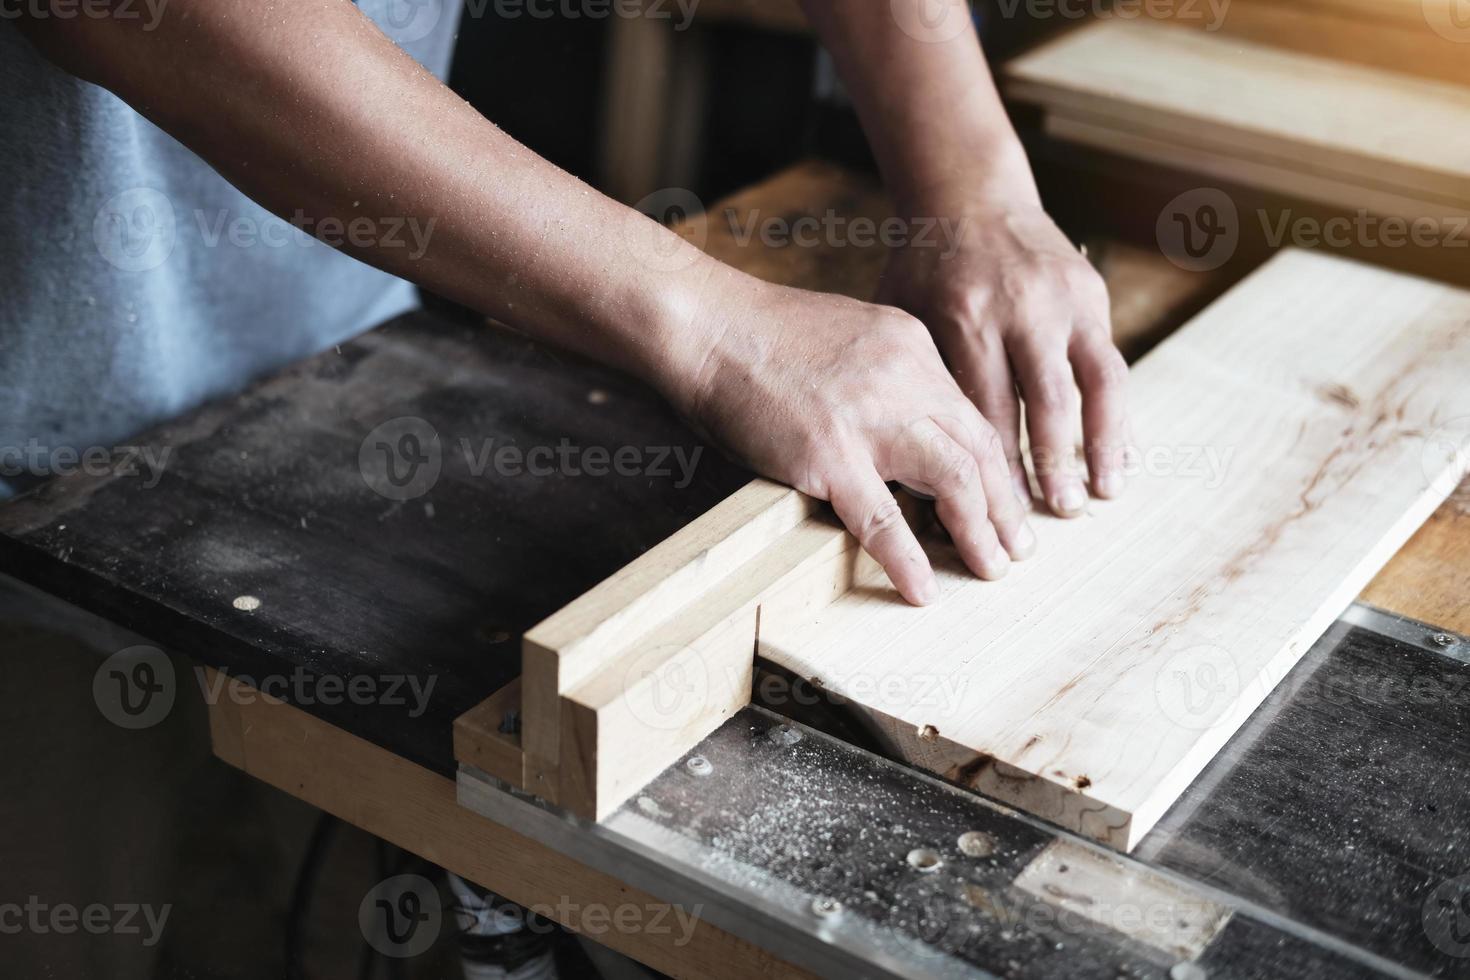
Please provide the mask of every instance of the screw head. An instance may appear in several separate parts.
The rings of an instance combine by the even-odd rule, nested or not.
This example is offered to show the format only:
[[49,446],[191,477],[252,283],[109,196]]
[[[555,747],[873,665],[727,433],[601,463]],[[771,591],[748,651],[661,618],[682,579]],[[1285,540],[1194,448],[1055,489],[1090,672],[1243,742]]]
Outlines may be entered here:
[[842,904],[833,898],[822,896],[813,900],[811,907],[813,912],[820,917],[829,918],[839,914],[842,909]]
[[686,761],[686,769],[692,774],[698,776],[708,776],[713,770],[712,764],[703,756],[693,756]]
[[1455,645],[1456,641],[1454,637],[1445,633],[1436,633],[1429,636],[1429,642],[1439,647],[1446,648]]

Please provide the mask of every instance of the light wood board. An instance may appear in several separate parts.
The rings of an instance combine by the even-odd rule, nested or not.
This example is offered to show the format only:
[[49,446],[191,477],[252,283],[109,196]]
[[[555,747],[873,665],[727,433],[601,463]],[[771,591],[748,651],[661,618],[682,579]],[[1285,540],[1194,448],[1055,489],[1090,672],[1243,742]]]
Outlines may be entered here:
[[1240,186],[1253,187],[1351,212],[1361,209],[1379,216],[1400,218],[1411,227],[1418,221],[1432,221],[1431,231],[1444,239],[1466,241],[1466,229],[1470,227],[1470,212],[1454,203],[1426,195],[1412,196],[1379,182],[1355,178],[1346,179],[1290,162],[1243,154],[1225,141],[1196,140],[1194,145],[1175,142],[1171,134],[1097,115],[1080,120],[1063,112],[1049,113],[1043,123],[1045,131],[1055,138],[1136,159],[1210,177]]
[[[816,618],[824,607],[859,583],[870,589],[871,564],[817,506],[784,487],[759,480],[533,630],[525,646],[524,692],[504,690],[456,721],[456,756],[583,816],[596,818],[619,804],[631,791],[685,751],[747,700],[751,655],[759,635],[766,647]],[[857,250],[813,264],[804,249],[767,249],[758,240],[738,245],[722,223],[700,236],[708,247],[757,274],[798,285],[820,284],[865,293],[864,277],[876,276],[879,264]],[[805,212],[831,206],[840,213],[881,213],[882,197],[873,185],[824,165],[805,163],[729,200],[742,211],[779,212],[798,197]],[[1103,248],[1096,253],[1115,293],[1152,292],[1151,281],[1187,275],[1156,254],[1138,257],[1144,277],[1122,276]],[[895,755],[945,773],[934,757],[939,734],[892,743]],[[1451,539],[1433,566],[1442,575],[1464,536],[1459,524],[1440,523]],[[524,740],[498,731],[505,711],[520,698]],[[1378,602],[1412,615],[1401,602],[1409,591],[1400,575],[1382,577],[1395,594]],[[1441,591],[1426,620],[1444,621],[1444,603],[1455,601]],[[1162,313],[1137,318],[1154,334]],[[1359,267],[1318,259],[1329,269],[1355,270]],[[1403,555],[1424,553],[1428,545],[1409,546]],[[1150,271],[1166,266],[1172,275],[1154,277]]]
[[933,607],[904,606],[880,577],[862,583],[804,623],[761,630],[760,655],[860,705],[907,758],[1072,829],[1122,848],[1132,848],[1300,656],[1447,495],[1463,459],[1438,451],[1433,432],[1470,414],[1470,294],[1399,274],[1304,252],[1284,251],[1138,364],[1132,385],[1138,443],[1148,464],[1121,501],[1092,503],[1088,517],[1071,522],[1037,516],[1038,555],[995,584],[966,574],[949,549],[933,544],[946,596]]
[[1207,4],[1163,4],[1142,14],[1178,26],[1423,77],[1463,84],[1470,83],[1470,61],[1463,46],[1470,37],[1470,25],[1453,20],[1458,0],[1231,0],[1226,6],[1213,9]]
[[1470,203],[1470,88],[1270,47],[1222,35],[1179,30],[1153,22],[1110,20],[1087,25],[1010,62],[1006,68],[1008,94],[1080,121],[1098,116],[1168,134],[1175,143],[1211,141],[1349,181],[1360,180],[1449,203]]

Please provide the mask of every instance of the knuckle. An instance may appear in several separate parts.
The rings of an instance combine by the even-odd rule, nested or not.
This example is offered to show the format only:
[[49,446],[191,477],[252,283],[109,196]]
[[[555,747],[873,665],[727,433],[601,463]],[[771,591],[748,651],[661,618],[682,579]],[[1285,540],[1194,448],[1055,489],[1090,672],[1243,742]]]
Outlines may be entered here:
[[1054,364],[1048,364],[1039,368],[1032,379],[1027,392],[1029,401],[1032,407],[1044,412],[1068,410],[1074,406],[1077,398],[1074,381],[1069,371],[1065,371]]
[[1066,283],[1077,293],[1094,300],[1098,299],[1107,300],[1108,292],[1106,282],[1098,271],[1088,262],[1080,259],[1070,263],[1064,275]]
[[1110,345],[1093,358],[1085,369],[1090,384],[1096,388],[1109,390],[1120,388],[1125,384],[1129,375],[1129,371],[1126,361],[1118,350]]
[[951,286],[941,288],[934,300],[935,312],[939,318],[950,323],[970,329],[975,328],[989,319],[988,312],[992,304],[987,290],[970,286]]
[[859,539],[866,542],[881,537],[898,529],[904,522],[902,511],[896,499],[890,495],[885,494],[865,508],[859,519],[859,526],[854,529]]
[[974,457],[957,446],[952,445],[946,449],[937,452],[935,458],[930,461],[931,471],[931,483],[936,491],[942,494],[949,494],[972,484],[978,476],[978,465]]

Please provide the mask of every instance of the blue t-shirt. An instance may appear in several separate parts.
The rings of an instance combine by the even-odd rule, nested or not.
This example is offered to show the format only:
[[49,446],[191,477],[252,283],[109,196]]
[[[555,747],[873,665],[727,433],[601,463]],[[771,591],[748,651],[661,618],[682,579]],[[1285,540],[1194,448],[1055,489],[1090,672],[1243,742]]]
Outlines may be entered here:
[[[0,22],[0,202],[0,498],[81,464],[88,450],[111,449],[145,429],[307,356],[341,342],[418,304],[413,286],[336,251],[250,201],[199,158],[109,92],[66,74],[41,57],[10,21]],[[441,78],[446,78],[461,9],[457,0],[361,0],[359,6],[395,41]],[[423,244],[407,225],[396,232],[410,252]],[[395,233],[383,225],[379,238]]]

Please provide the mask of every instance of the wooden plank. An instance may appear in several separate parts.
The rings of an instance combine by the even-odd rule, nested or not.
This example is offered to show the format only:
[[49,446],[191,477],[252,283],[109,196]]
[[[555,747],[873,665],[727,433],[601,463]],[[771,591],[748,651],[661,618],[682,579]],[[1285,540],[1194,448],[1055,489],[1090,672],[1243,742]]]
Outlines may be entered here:
[[[483,886],[672,977],[689,978],[730,975],[794,980],[813,976],[698,917],[699,909],[680,907],[585,866],[505,826],[501,826],[458,805],[453,782],[295,708],[260,696],[233,680],[237,696],[220,698],[210,706],[211,731],[225,738],[223,760],[292,795]],[[693,921],[687,940],[682,929],[656,930],[607,929],[606,912],[628,906],[670,921]]]
[[[1470,294],[1329,257],[1283,252],[1139,364],[1134,379],[1135,420],[1147,466],[1121,501],[1093,502],[1088,518],[1069,522],[1037,516],[1038,555],[995,584],[969,577],[951,551],[931,541],[946,595],[935,607],[911,609],[875,581],[838,599],[811,623],[779,632],[762,628],[760,655],[865,708],[906,758],[1104,842],[1130,849],[1316,638],[1449,492],[1443,481],[1460,460],[1436,461],[1424,452],[1425,435],[1451,419],[1470,416],[1470,394],[1460,381],[1470,369]],[[1193,469],[1213,457],[1218,472]]]
[[1470,480],[1467,480],[1389,562],[1362,594],[1362,600],[1387,610],[1431,625],[1470,635]]
[[1205,5],[1165,4],[1144,11],[1144,16],[1162,18],[1166,23],[1338,60],[1459,84],[1470,84],[1470,62],[1463,44],[1470,39],[1470,26],[1450,19],[1456,0],[1232,0],[1219,17]]
[[1098,114],[1170,134],[1177,143],[1211,140],[1344,178],[1396,187],[1408,196],[1429,196],[1449,202],[1470,203],[1470,89],[1199,32],[1173,30],[1156,23],[1109,20],[1088,25],[1011,62],[1006,68],[1009,95],[1083,120]]
[[1078,118],[1065,111],[1048,113],[1043,124],[1046,133],[1056,138],[1140,160],[1200,174],[1237,185],[1257,188],[1355,213],[1362,208],[1375,215],[1398,217],[1409,223],[1426,219],[1439,223],[1443,233],[1436,241],[1436,246],[1456,228],[1465,228],[1470,212],[1454,203],[1427,195],[1409,195],[1392,187],[1357,178],[1345,179],[1321,170],[1242,153],[1227,141],[1198,140],[1191,144],[1178,142],[1171,133],[1099,115]]

